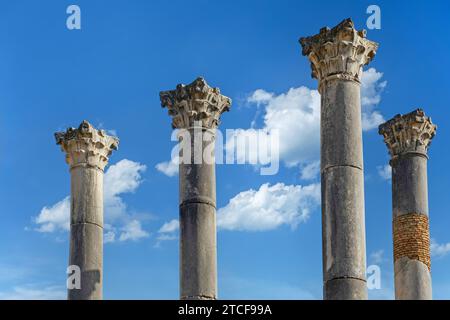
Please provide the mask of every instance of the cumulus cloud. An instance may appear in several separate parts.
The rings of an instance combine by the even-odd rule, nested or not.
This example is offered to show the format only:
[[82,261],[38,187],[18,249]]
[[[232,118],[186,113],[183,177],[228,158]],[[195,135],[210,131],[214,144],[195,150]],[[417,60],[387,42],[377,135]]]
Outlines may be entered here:
[[377,170],[378,174],[382,179],[386,180],[390,180],[392,176],[392,169],[390,165],[388,163],[387,165],[381,166],[377,166]]
[[[284,161],[286,165],[291,167],[303,162],[314,160],[318,157],[319,151],[320,117],[320,96],[317,90],[312,90],[306,87],[302,86],[297,88],[291,88],[285,93],[277,95],[261,89],[256,90],[248,99],[248,102],[265,106],[264,122],[264,126],[261,131],[270,135],[276,130],[279,135],[279,148],[280,158]],[[245,134],[245,130],[240,134]]]
[[[263,123],[262,128],[241,129],[236,134],[244,136],[254,136],[260,133],[268,139],[276,130],[279,134],[279,158],[289,167],[300,165],[301,173],[301,178],[307,180],[315,178],[318,174],[319,166],[318,162],[320,149],[320,95],[318,91],[303,86],[295,88],[291,88],[285,93],[277,94],[261,89],[257,89],[248,97],[247,102],[264,108]],[[382,80],[383,74],[373,68],[363,72],[361,88],[362,120],[362,126],[364,131],[372,130],[385,120],[375,107],[381,102],[381,94],[388,83]]]
[[145,238],[149,236],[149,233],[143,230],[141,224],[141,222],[137,220],[131,220],[121,228],[122,231],[119,238],[120,241],[125,241],[129,240],[136,241],[142,238]]
[[272,186],[267,183],[262,185],[258,190],[251,189],[240,193],[230,200],[228,204],[224,207],[219,209],[217,213],[217,224],[220,229],[246,231],[263,231],[275,229],[280,226],[285,225],[289,226],[294,229],[301,223],[305,222],[309,218],[311,211],[319,205],[320,201],[320,184],[312,184],[307,186],[293,185],[286,185],[282,183],[278,183]]
[[441,244],[436,241],[437,240],[431,239],[431,255],[437,257],[442,257],[447,255],[450,251],[450,243],[443,243]]
[[171,157],[173,158],[169,161],[159,163],[155,166],[157,170],[166,175],[170,177],[176,176],[178,174],[179,168],[179,157],[177,156],[175,157]]
[[378,127],[381,123],[386,122],[380,112],[373,109],[381,102],[381,95],[387,85],[387,81],[381,81],[383,74],[382,72],[378,72],[375,68],[370,68],[363,72],[361,82],[361,93],[362,115],[362,127],[364,131],[368,131]]
[[70,197],[63,198],[64,199],[49,207],[44,207],[41,211],[39,215],[35,218],[35,222],[38,226],[37,231],[45,233],[49,233],[59,230],[57,229],[68,231],[70,227]]
[[320,171],[320,161],[315,161],[306,165],[302,168],[301,169],[300,178],[304,180],[310,180],[314,179],[319,175]]
[[[146,166],[137,162],[124,159],[109,167],[104,176],[104,199],[105,229],[105,233],[104,237],[105,243],[116,241],[116,232],[120,232],[119,241],[132,240],[136,240],[148,236],[148,233],[142,230],[140,222],[132,217],[128,210],[127,206],[121,197],[121,195],[135,192],[142,182],[142,173],[146,170]],[[41,211],[38,216],[34,218],[34,222],[37,226],[36,231],[49,233],[59,231],[69,231],[70,207],[70,197],[68,196],[54,205],[44,207]]]
[[[300,224],[307,221],[311,213],[320,203],[320,184],[311,184],[306,186],[296,185],[286,185],[282,183],[278,183],[273,185],[267,183],[260,186],[258,190],[251,189],[238,194],[230,200],[228,204],[217,211],[217,225],[220,230],[249,231],[264,231],[276,229],[284,224],[294,229]],[[158,232],[157,242],[156,246],[159,246],[162,241],[177,239],[179,227],[179,222],[176,218],[163,224]]]
[[363,112],[362,115],[362,127],[363,131],[368,131],[373,129],[378,128],[379,125],[385,122],[384,117],[377,111],[373,111],[369,112]]

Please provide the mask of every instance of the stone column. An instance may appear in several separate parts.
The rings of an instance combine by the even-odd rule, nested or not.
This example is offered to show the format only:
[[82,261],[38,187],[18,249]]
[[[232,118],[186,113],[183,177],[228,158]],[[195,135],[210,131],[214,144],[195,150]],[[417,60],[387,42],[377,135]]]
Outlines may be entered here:
[[367,299],[364,200],[364,180],[363,167],[360,86],[362,67],[370,62],[377,50],[377,43],[365,39],[365,30],[356,31],[351,20],[347,19],[332,29],[322,28],[319,34],[300,39],[304,54],[311,61],[312,77],[318,79],[321,98],[321,174],[322,196],[322,222],[324,299]]
[[396,116],[379,127],[379,132],[383,137],[391,155],[392,179],[393,229],[395,288],[395,297],[399,300],[427,300],[432,298],[430,267],[430,246],[427,177],[427,151],[432,139],[435,135],[436,127],[420,108],[410,113]]
[[162,92],[160,94],[162,106],[167,108],[172,118],[172,128],[179,129],[180,149],[179,180],[180,228],[180,299],[217,299],[217,264],[216,241],[216,190],[214,148],[215,140],[215,131],[219,123],[220,116],[223,112],[228,111],[232,100],[220,94],[219,88],[210,88],[203,78],[199,78],[189,85],[179,84],[175,90]]
[[66,162],[70,165],[71,179],[71,201],[70,224],[70,247],[69,266],[79,266],[81,273],[81,289],[68,289],[68,300],[93,300],[102,299],[103,236],[103,174],[112,150],[116,150],[118,146],[118,139],[107,135],[103,130],[97,130],[86,121],[82,121],[78,129],[70,128],[63,132],[55,133],[56,142],[66,154]]

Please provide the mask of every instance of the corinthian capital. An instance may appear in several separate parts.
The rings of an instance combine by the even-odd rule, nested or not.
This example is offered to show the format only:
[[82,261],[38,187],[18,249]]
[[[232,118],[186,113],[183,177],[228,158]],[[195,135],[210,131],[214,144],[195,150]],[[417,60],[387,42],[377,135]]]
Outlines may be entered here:
[[117,150],[119,142],[118,138],[106,134],[104,130],[97,130],[88,122],[84,120],[77,129],[73,128],[69,128],[64,132],[59,132],[55,133],[56,142],[66,154],[66,162],[72,167],[80,165],[85,165],[95,167],[103,171],[113,150]]
[[401,154],[409,152],[418,152],[426,155],[432,139],[435,135],[437,127],[436,125],[432,123],[431,118],[426,116],[421,108],[404,115],[397,114],[394,118],[379,126],[379,134],[383,135],[386,144],[389,150],[391,157],[394,158]]
[[362,67],[370,62],[376,54],[378,44],[367,39],[365,30],[358,31],[354,28],[354,24],[351,19],[346,19],[332,29],[325,27],[321,29],[319,34],[308,37],[300,38],[300,43],[302,47],[302,54],[308,57],[311,63],[312,73],[312,77],[318,79],[319,83],[333,77],[356,81],[360,82],[362,70]]
[[199,122],[202,127],[210,129],[215,128],[219,125],[220,116],[223,112],[228,111],[231,105],[231,99],[221,94],[219,88],[210,88],[203,78],[198,78],[189,85],[178,84],[175,90],[160,92],[160,98],[162,106],[167,108],[172,119],[172,127],[180,129],[193,127],[195,122]]

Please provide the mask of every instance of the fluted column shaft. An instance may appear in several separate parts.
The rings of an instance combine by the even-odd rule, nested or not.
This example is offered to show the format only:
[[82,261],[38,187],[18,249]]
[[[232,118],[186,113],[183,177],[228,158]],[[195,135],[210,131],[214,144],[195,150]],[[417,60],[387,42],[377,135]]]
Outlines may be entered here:
[[57,142],[66,153],[66,160],[70,166],[71,178],[70,242],[69,265],[78,267],[80,271],[80,288],[68,288],[68,300],[102,300],[103,242],[103,171],[108,161],[108,157],[113,149],[117,149],[118,142],[116,138],[107,136],[104,132],[95,129],[85,120],[78,129],[69,128],[66,132],[56,133]]
[[160,92],[162,106],[168,108],[169,113],[172,117],[172,127],[179,129],[180,147],[179,182],[180,208],[180,298],[193,300],[212,299],[217,299],[217,261],[216,226],[216,187],[214,149],[215,139],[215,131],[219,123],[220,116],[223,112],[228,111],[232,100],[220,94],[219,88],[210,88],[203,78],[199,78],[189,85],[178,85],[176,90]]
[[428,300],[432,298],[430,248],[427,175],[428,147],[435,133],[436,126],[431,123],[431,119],[425,116],[422,110],[418,109],[406,115],[398,115],[391,120],[380,126],[380,132],[384,137],[392,157],[390,164],[392,168],[392,190],[393,224],[394,269],[395,285],[395,296],[397,300]]
[[360,82],[363,65],[367,64],[373,57],[377,48],[377,44],[365,38],[365,31],[355,31],[352,20],[347,19],[332,29],[322,28],[319,35],[300,39],[304,54],[311,60],[312,76],[319,80],[319,91],[321,95],[321,166],[322,212],[323,270],[323,295],[326,300],[367,299],[364,199],[364,183],[360,93]]

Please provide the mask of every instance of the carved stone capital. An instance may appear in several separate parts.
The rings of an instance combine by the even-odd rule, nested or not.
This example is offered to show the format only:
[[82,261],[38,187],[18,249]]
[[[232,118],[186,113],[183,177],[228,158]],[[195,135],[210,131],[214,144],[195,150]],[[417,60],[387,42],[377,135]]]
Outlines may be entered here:
[[360,82],[362,71],[362,67],[370,62],[376,54],[378,44],[367,39],[365,30],[358,31],[354,28],[354,24],[351,19],[346,19],[332,29],[325,27],[321,29],[319,34],[313,36],[301,38],[299,41],[302,47],[302,54],[308,57],[311,63],[312,73],[312,77],[319,80],[319,87],[328,79],[336,78]]
[[393,159],[401,154],[411,152],[417,152],[426,155],[432,139],[435,135],[437,126],[433,124],[430,117],[425,116],[423,109],[419,109],[404,115],[398,114],[392,119],[379,126],[379,134],[382,135],[387,146],[390,154]]
[[211,129],[216,128],[219,124],[220,115],[224,112],[229,110],[231,103],[231,99],[221,94],[219,88],[210,88],[203,78],[198,78],[189,85],[178,84],[175,90],[160,92],[160,98],[162,106],[167,108],[172,119],[172,128],[185,129],[199,125],[205,128]]
[[110,156],[113,150],[117,150],[119,142],[119,138],[107,135],[104,130],[97,130],[88,122],[84,120],[77,129],[73,128],[69,128],[64,132],[59,132],[55,133],[56,142],[66,154],[66,161],[70,166],[72,168],[79,165],[84,165],[94,167],[103,170],[107,164]]

